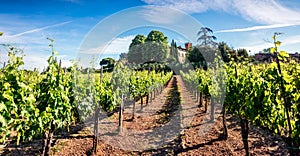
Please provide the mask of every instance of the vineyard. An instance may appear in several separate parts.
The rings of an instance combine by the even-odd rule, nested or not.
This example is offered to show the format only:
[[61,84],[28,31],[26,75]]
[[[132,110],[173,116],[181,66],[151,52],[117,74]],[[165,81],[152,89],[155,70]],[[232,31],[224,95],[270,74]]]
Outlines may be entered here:
[[[293,60],[287,61],[287,55],[283,52],[278,52],[275,43],[274,56],[274,63],[251,63],[247,61],[223,63],[219,56],[210,64],[208,69],[198,69],[185,72],[181,71],[180,75],[176,75],[170,70],[159,65],[144,67],[134,66],[130,67],[121,61],[116,65],[113,72],[104,72],[100,69],[98,73],[89,69],[86,73],[79,70],[76,65],[67,69],[61,67],[61,62],[56,60],[56,53],[52,48],[52,54],[48,60],[48,67],[44,72],[24,70],[22,69],[24,53],[13,46],[7,46],[9,60],[0,71],[0,138],[1,148],[5,149],[13,144],[17,146],[38,140],[42,142],[39,150],[29,154],[44,155],[61,155],[53,150],[53,145],[57,144],[58,136],[66,137],[71,134],[72,128],[85,123],[85,126],[93,129],[92,138],[88,142],[93,144],[84,152],[96,154],[100,148],[114,148],[110,152],[104,154],[151,155],[197,154],[187,152],[211,145],[197,142],[197,134],[193,133],[195,127],[203,122],[211,123],[216,122],[214,133],[208,132],[212,136],[222,131],[215,141],[228,140],[237,144],[235,140],[232,141],[231,135],[241,134],[242,149],[236,152],[229,150],[224,147],[217,147],[224,152],[211,150],[215,153],[231,155],[238,154],[252,155],[254,147],[249,137],[254,135],[253,129],[248,127],[260,127],[255,134],[261,134],[260,131],[266,131],[270,133],[265,138],[269,139],[275,136],[282,138],[290,155],[299,153],[300,133],[300,64]],[[100,141],[101,129],[108,127],[98,127],[107,117],[116,123],[115,132],[120,134],[127,128],[146,130],[164,126],[170,122],[180,108],[191,114],[182,114],[186,118],[191,117],[191,125],[186,125],[179,133],[164,149],[154,149],[143,151],[125,151],[111,147]],[[154,115],[146,115],[142,113],[150,108],[154,110]],[[280,146],[274,154],[288,154]],[[238,125],[240,126],[240,132],[231,130]],[[189,143],[194,144],[196,148],[188,147]],[[209,119],[205,121],[205,114],[209,114]],[[136,104],[141,104],[140,110]],[[5,154],[10,154],[8,149]],[[77,146],[82,146],[82,142]]]
[[[283,51],[277,52],[281,42],[277,40],[276,32],[273,37],[274,43],[274,47],[270,49],[273,54],[274,62],[267,64],[257,64],[246,61],[224,63],[218,58],[211,64],[212,68],[209,70],[204,70],[198,69],[187,74],[180,73],[192,92],[199,95],[201,99],[211,97],[210,101],[212,114],[215,106],[219,103],[223,103],[222,113],[223,123],[223,134],[226,139],[228,136],[226,121],[226,112],[230,112],[238,117],[240,121],[241,131],[242,138],[246,155],[249,155],[249,147],[248,143],[249,127],[250,124],[258,126],[267,129],[273,133],[283,137],[288,144],[292,154],[299,153],[300,137],[300,94],[299,90],[300,86],[300,64],[293,60],[288,61],[289,55]],[[205,113],[207,110],[207,102],[205,105]],[[214,116],[211,115],[211,120],[214,120]]]
[[3,144],[16,141],[17,146],[22,142],[31,141],[38,138],[44,138],[42,155],[50,155],[50,150],[54,134],[59,131],[86,119],[91,118],[95,113],[100,111],[100,108],[106,112],[113,111],[123,101],[125,96],[130,100],[134,102],[141,99],[143,106],[143,97],[147,97],[145,102],[148,103],[150,96],[154,98],[162,90],[164,86],[171,78],[173,72],[167,72],[161,71],[159,72],[147,70],[141,71],[130,70],[121,63],[116,68],[115,72],[97,75],[92,72],[82,74],[80,71],[75,71],[75,67],[69,71],[61,67],[61,62],[56,61],[55,51],[53,50],[51,55],[48,60],[48,67],[46,71],[42,73],[35,71],[20,70],[19,68],[24,64],[23,59],[23,53],[19,50],[9,45],[9,50],[8,54],[9,58],[8,62],[0,72],[1,98],[0,109],[1,137],[0,142]]
[[[227,64],[223,70],[215,71],[224,74],[225,69],[226,81],[219,80],[218,87],[212,87],[214,79],[221,78],[217,76],[210,76],[208,71],[200,70],[192,71],[188,74],[181,73],[183,78],[193,92],[193,94],[199,94],[199,97],[207,99],[211,96],[211,104],[217,103],[224,99],[223,110],[223,118],[226,117],[224,113],[229,112],[235,114],[241,121],[241,131],[243,138],[245,149],[248,149],[248,128],[250,123],[267,129],[274,133],[284,137],[292,146],[296,144],[296,148],[290,146],[291,150],[295,149],[299,146],[300,134],[299,132],[300,116],[299,112],[300,106],[299,82],[300,78],[300,67],[299,63],[293,62],[285,63],[281,63],[281,74],[278,73],[278,65],[274,62],[270,64],[257,64],[259,65],[244,63],[233,63]],[[215,90],[219,88],[226,90],[226,96],[223,98],[216,93],[223,94]],[[223,133],[226,137],[228,136],[225,123],[223,120]],[[205,112],[207,109],[207,103],[205,103]],[[198,85],[194,84],[199,81]]]

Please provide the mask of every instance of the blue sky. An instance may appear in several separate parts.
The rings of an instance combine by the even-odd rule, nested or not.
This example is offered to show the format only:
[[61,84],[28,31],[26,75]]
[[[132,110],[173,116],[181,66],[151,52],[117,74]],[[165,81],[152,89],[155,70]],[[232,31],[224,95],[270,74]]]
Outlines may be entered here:
[[[24,58],[26,68],[32,68],[36,67],[41,69],[46,66],[46,60],[50,53],[49,42],[46,37],[55,39],[55,48],[59,53],[59,58],[63,60],[63,65],[67,66],[71,65],[70,60],[76,58],[81,45],[88,33],[95,29],[96,25],[103,20],[108,18],[113,14],[117,14],[121,11],[132,7],[148,5],[154,5],[168,7],[181,10],[196,20],[204,26],[210,27],[219,41],[224,41],[234,48],[245,48],[255,53],[261,50],[272,46],[271,37],[275,31],[285,33],[279,38],[283,43],[281,49],[291,52],[300,51],[300,2],[297,0],[129,0],[125,1],[109,0],[49,0],[45,1],[33,0],[4,0],[0,2],[1,6],[0,17],[0,31],[5,34],[0,38],[0,43],[7,43],[12,44],[24,50],[26,55]],[[126,52],[133,37],[139,33],[146,35],[152,28],[148,27],[146,28],[139,28],[126,31],[111,39],[112,41],[101,54],[102,57],[111,55],[116,58],[120,52]],[[167,35],[169,40],[174,39],[180,45],[189,40],[179,34],[165,29],[160,29]],[[3,49],[0,50],[0,64],[7,60],[6,51]],[[161,16],[173,17],[172,15],[162,12]],[[125,17],[119,25],[127,23]],[[103,36],[107,32],[104,31],[99,37]],[[173,20],[177,20],[176,17],[167,19]]]

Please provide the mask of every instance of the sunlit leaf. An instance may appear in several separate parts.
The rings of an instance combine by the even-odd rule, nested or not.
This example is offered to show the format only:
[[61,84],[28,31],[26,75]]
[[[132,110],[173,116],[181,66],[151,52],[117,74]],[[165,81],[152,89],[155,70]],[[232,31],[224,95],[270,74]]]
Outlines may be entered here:
[[286,58],[290,57],[288,53],[284,51],[280,51],[279,54],[280,57],[285,57]]
[[280,41],[276,41],[275,43],[274,41],[275,46],[278,47],[282,44],[281,43]]
[[7,112],[7,107],[6,106],[2,101],[0,104],[0,112],[3,112],[1,111],[6,110]]
[[275,51],[275,48],[271,47],[273,48],[270,48],[270,52],[272,55]]
[[3,127],[7,125],[7,123],[4,117],[0,114],[0,124],[1,122]]

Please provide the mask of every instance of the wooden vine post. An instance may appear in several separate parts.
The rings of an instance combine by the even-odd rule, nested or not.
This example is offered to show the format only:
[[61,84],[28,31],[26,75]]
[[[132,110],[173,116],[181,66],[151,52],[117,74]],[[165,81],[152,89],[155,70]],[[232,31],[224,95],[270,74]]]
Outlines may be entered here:
[[[240,117],[240,122],[241,130],[242,140],[244,145],[245,153],[246,151],[246,156],[249,156],[249,149],[248,140],[249,128],[249,124],[248,119],[244,119],[246,118],[240,116],[239,119]],[[237,81],[238,78],[237,67],[235,65],[235,77]],[[237,91],[238,93],[237,87],[234,88],[236,89],[235,92],[236,95],[235,99],[235,103],[238,104],[236,100],[237,100],[237,93],[238,95]]]
[[202,92],[200,90],[200,94],[199,97],[200,95],[199,100],[199,107],[202,107],[203,105],[202,101],[203,103],[202,99],[203,101]]
[[123,124],[122,125],[123,121],[123,114],[124,100],[124,94],[122,94],[121,101],[121,103],[119,111],[119,134],[122,134]]
[[133,103],[132,116],[132,120],[136,119],[135,118],[135,102],[137,101],[135,97],[134,97],[133,101],[132,105]]
[[[226,141],[228,137],[228,132],[226,122],[226,103],[224,99],[222,109],[222,115],[223,131],[223,136]],[[221,78],[221,82],[220,89],[223,89],[224,85],[223,87],[223,82]],[[221,102],[224,98],[224,94],[226,93],[222,93],[221,96]],[[227,89],[225,88],[224,88],[225,90]]]
[[[279,76],[280,84],[280,88],[282,92],[282,96],[284,101],[285,110],[287,118],[289,133],[289,137],[292,133],[292,128],[290,118],[289,111],[289,107],[290,107],[288,103],[288,101],[285,95],[286,95],[286,90],[285,90],[283,78],[281,68],[280,62],[278,56],[278,46],[280,46],[281,42],[276,40],[276,37],[281,34],[283,33],[279,33],[275,32],[273,38],[274,43],[275,47],[271,50],[274,52],[275,52],[275,57],[277,65]],[[292,144],[292,141],[291,142]]]
[[[96,102],[95,111],[94,118],[95,116],[94,123],[94,133],[93,142],[93,146],[92,150],[93,154],[97,155],[98,138],[99,134],[99,127],[98,129],[99,123],[99,116],[100,108],[100,104],[97,104]],[[103,76],[103,68],[101,65],[100,70],[100,85],[102,84]]]

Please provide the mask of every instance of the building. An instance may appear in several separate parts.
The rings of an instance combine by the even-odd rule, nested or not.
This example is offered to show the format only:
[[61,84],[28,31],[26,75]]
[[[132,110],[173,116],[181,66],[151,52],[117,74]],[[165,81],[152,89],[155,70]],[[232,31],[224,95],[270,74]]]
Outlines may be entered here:
[[180,63],[184,63],[186,58],[186,54],[188,50],[188,49],[192,48],[192,43],[185,43],[185,47],[183,48],[180,46],[177,47],[178,53],[178,60]]
[[256,60],[260,62],[272,62],[273,60],[272,54],[268,53],[257,53],[257,55],[256,53],[254,57],[255,59]]
[[300,54],[297,52],[293,54],[289,54],[291,58],[292,59],[293,59],[298,62],[300,62]]
[[[267,53],[257,53],[257,55],[256,53],[254,57],[255,59],[256,60],[262,62],[270,62],[274,61],[274,59],[272,55],[273,54]],[[290,54],[289,53],[290,59],[296,60],[294,61],[300,62],[300,55],[297,51],[296,53]]]

